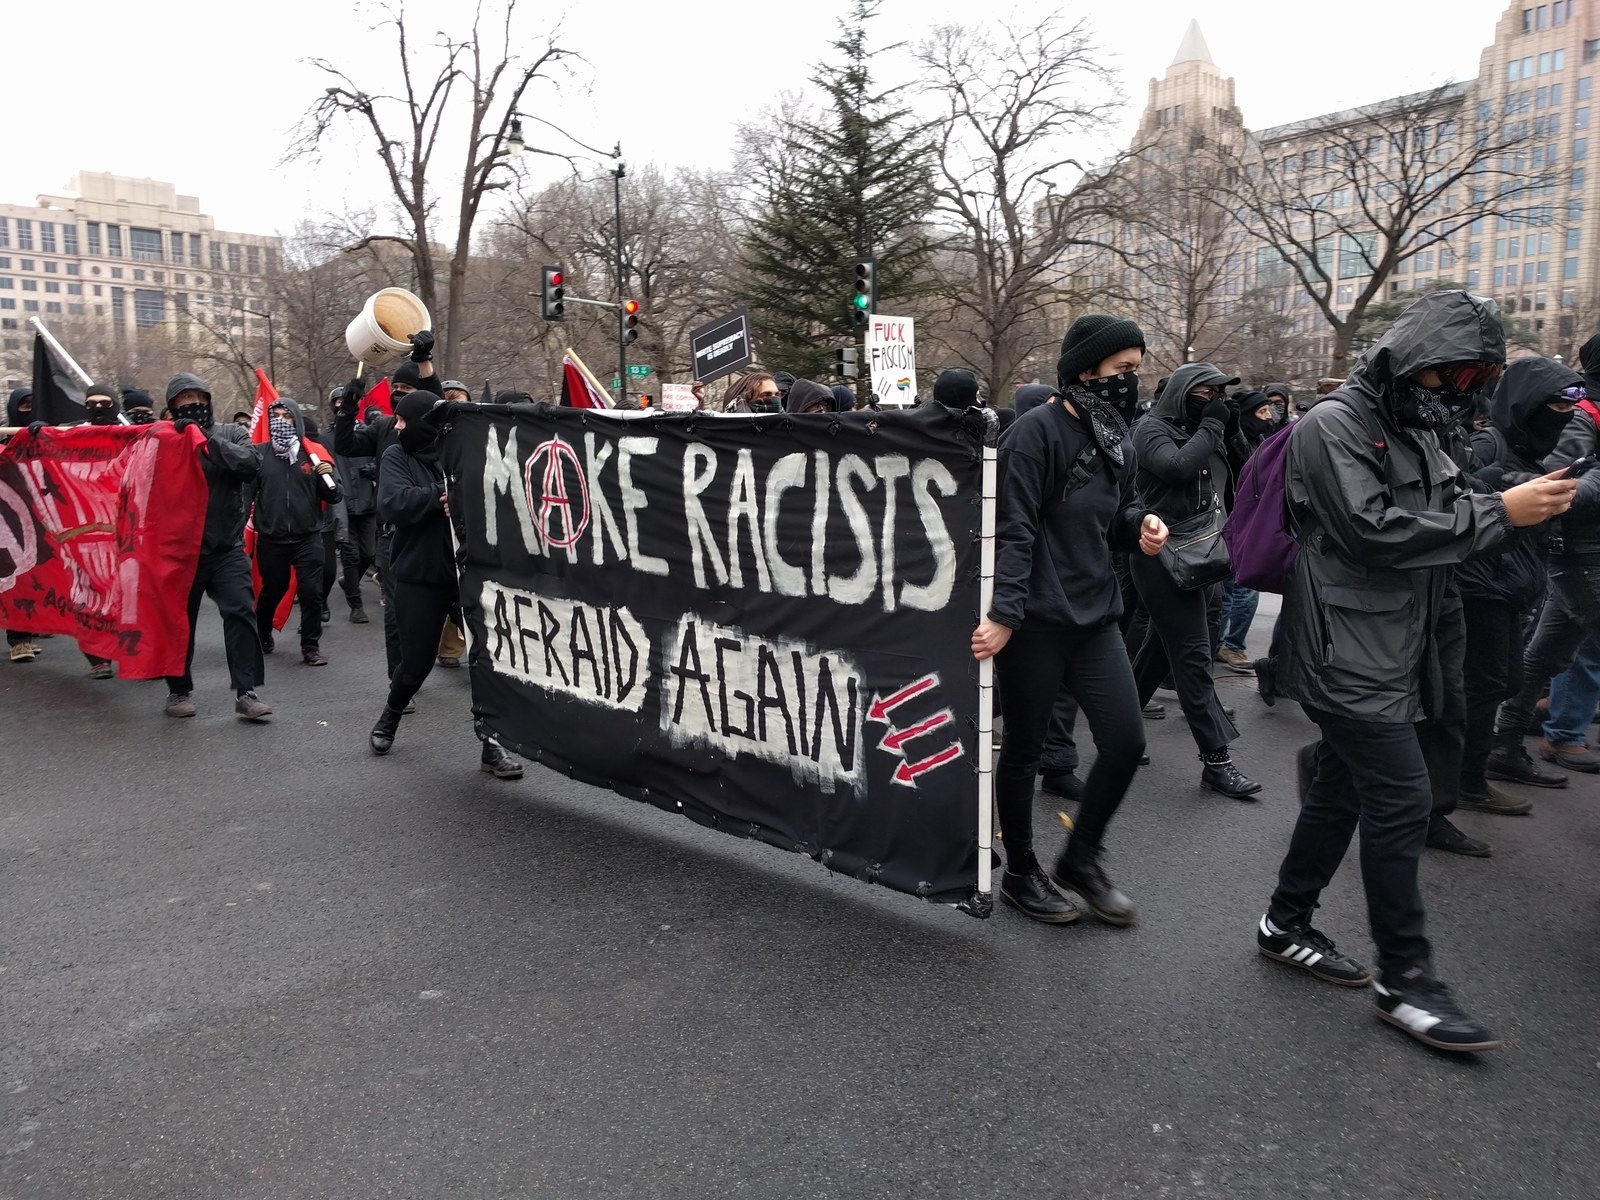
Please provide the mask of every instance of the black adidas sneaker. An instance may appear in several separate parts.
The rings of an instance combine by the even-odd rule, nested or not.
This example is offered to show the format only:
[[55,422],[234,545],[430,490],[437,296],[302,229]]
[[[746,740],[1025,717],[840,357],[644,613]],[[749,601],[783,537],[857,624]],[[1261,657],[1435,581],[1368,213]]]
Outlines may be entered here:
[[1426,1045],[1439,1050],[1459,1052],[1477,1052],[1500,1048],[1502,1044],[1483,1024],[1463,1011],[1446,985],[1418,971],[1413,972],[1417,978],[1389,985],[1373,981],[1378,1016]]
[[1275,934],[1264,915],[1258,926],[1257,938],[1258,950],[1263,956],[1304,970],[1318,978],[1337,985],[1355,988],[1366,987],[1371,981],[1370,972],[1360,964],[1338,952],[1333,941],[1307,923]]

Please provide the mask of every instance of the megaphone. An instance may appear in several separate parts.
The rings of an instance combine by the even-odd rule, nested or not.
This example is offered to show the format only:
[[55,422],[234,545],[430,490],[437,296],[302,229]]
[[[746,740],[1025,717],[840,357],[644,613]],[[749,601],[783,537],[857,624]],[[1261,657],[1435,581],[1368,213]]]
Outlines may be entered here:
[[376,362],[411,351],[409,336],[431,328],[431,317],[426,307],[420,299],[405,289],[391,287],[380,290],[369,297],[362,309],[346,328],[346,344],[353,358],[359,362]]

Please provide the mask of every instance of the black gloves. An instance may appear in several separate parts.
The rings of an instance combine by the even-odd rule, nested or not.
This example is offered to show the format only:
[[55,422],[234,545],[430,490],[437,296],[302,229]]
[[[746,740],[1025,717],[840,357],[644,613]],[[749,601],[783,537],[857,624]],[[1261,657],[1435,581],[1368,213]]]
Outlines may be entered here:
[[1226,426],[1232,411],[1225,397],[1219,396],[1209,402],[1202,411],[1202,420],[1212,419]]
[[180,418],[174,421],[174,428],[177,432],[182,433],[189,428],[197,426],[197,422],[186,418]]
[[27,429],[30,435],[37,437],[46,426],[44,422],[38,421],[34,421],[28,424]]
[[428,330],[424,330],[410,336],[409,340],[413,347],[410,353],[410,358],[412,362],[420,363],[428,361],[432,358],[435,340],[433,333]]
[[378,476],[378,472],[375,464],[364,464],[359,468],[357,473],[360,479],[371,481],[376,481]]

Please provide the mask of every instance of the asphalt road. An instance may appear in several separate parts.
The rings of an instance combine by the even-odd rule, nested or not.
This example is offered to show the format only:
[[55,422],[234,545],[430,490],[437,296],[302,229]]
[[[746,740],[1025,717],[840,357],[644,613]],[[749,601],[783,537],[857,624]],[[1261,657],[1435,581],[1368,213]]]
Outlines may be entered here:
[[[1287,704],[1268,711],[1237,676],[1220,684],[1240,712],[1239,763],[1269,785],[1259,804],[1202,793],[1193,745],[1178,713],[1148,727],[1153,755],[1112,830],[1112,872],[1143,912],[1137,928],[1035,926],[1002,908],[987,922],[828,874],[817,866],[533,769],[517,784],[478,773],[464,672],[435,672],[388,759],[370,757],[364,738],[382,700],[381,628],[335,621],[323,645],[334,665],[310,670],[279,652],[263,691],[278,719],[263,729],[234,721],[214,611],[205,608],[194,721],[165,719],[161,683],[93,683],[70,641],[54,638],[37,664],[0,671],[0,1198],[725,1197],[1594,1197],[1600,1189],[1594,943],[1600,911],[1600,782],[1538,795],[1533,818],[1460,817],[1496,847],[1488,862],[1428,854],[1423,872],[1441,974],[1508,1039],[1503,1052],[1465,1060],[1425,1050],[1374,1018],[1370,994],[1332,988],[1258,957],[1252,939],[1294,814],[1292,755],[1310,728]],[[1318,917],[1348,950],[1371,957],[1354,855]],[[1062,836],[1048,800],[1040,803],[1046,845]]]

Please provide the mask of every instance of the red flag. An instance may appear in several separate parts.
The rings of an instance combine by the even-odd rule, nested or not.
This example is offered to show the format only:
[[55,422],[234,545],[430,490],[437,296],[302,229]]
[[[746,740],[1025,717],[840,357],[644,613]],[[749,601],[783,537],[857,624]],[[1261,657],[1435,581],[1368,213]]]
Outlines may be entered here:
[[197,565],[209,492],[196,448],[205,439],[197,429],[178,432],[168,423],[143,426],[80,426],[14,435],[0,451],[0,626],[73,637],[87,655],[116,660],[122,678],[149,679],[183,674],[188,646],[187,600]]
[[250,441],[255,444],[264,443],[270,440],[268,413],[270,406],[279,399],[279,394],[264,372],[260,368],[256,368],[255,373],[258,379],[256,396],[249,427]]
[[383,415],[393,416],[392,398],[390,381],[386,376],[378,382],[362,399],[356,411],[358,421],[364,419],[369,407],[377,407]]
[[577,408],[610,409],[613,405],[611,399],[597,385],[569,351],[564,355],[563,364],[562,405]]

